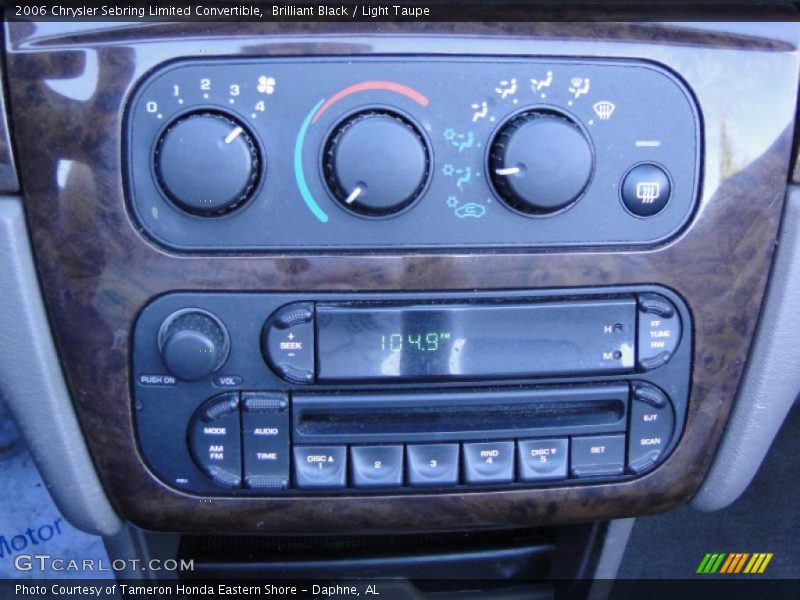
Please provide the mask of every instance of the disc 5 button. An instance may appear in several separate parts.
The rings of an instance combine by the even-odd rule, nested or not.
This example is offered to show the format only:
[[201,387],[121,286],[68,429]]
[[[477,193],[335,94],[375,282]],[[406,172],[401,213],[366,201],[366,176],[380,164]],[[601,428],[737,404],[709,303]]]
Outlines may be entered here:
[[567,474],[568,439],[564,438],[556,439],[534,440],[519,440],[518,445],[519,480],[529,482],[562,479],[566,478]]

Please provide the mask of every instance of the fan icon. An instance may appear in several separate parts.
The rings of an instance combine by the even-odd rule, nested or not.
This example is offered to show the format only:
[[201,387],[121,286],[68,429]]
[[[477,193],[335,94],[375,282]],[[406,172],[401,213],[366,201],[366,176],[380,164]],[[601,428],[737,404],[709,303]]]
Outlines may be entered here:
[[264,76],[260,76],[258,79],[257,89],[259,93],[268,94],[272,94],[275,90],[276,82],[275,78],[271,77]]
[[605,101],[594,103],[593,108],[594,111],[601,120],[608,120],[611,116],[615,110],[615,106],[612,102]]

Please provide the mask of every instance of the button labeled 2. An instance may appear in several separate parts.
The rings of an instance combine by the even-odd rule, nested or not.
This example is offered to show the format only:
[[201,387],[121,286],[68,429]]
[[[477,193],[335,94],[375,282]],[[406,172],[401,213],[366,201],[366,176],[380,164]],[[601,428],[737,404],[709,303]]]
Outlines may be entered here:
[[351,447],[351,461],[352,481],[355,488],[367,488],[400,487],[403,482],[403,445],[392,445],[390,446],[357,446]]

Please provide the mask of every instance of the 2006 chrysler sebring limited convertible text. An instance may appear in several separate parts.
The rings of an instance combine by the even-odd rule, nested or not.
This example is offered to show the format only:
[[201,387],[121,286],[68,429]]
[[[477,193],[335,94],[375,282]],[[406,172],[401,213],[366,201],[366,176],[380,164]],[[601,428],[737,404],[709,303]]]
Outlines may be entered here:
[[798,597],[800,549],[797,395],[800,391],[800,169],[796,167],[800,16],[791,5],[666,7],[523,3],[341,5],[214,2],[6,6],[0,128],[0,392],[0,598],[211,598],[215,596],[414,599],[487,598]]

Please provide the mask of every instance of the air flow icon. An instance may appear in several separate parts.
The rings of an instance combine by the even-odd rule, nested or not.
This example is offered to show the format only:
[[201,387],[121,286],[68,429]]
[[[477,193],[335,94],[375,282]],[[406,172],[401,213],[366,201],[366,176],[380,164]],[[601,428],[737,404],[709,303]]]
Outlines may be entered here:
[[608,101],[602,101],[594,104],[593,107],[594,111],[601,120],[609,120],[616,107],[615,104]]

